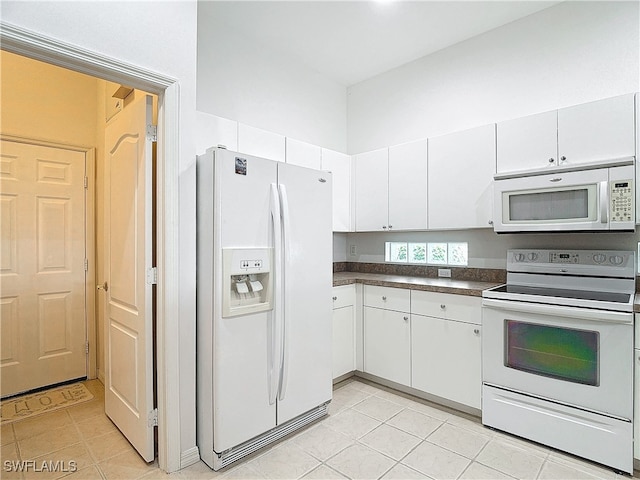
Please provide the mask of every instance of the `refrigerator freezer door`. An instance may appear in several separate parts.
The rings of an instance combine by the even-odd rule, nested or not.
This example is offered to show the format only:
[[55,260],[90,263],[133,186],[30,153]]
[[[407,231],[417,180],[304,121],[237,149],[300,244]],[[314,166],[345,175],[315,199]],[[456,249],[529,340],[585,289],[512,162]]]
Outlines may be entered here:
[[213,312],[213,365],[211,373],[213,377],[213,449],[219,453],[248,440],[276,426],[276,405],[269,402],[269,379],[273,369],[272,354],[273,320],[271,311],[226,318],[222,318],[222,248],[272,248],[272,229],[269,205],[271,186],[277,180],[277,163],[226,151],[217,150],[215,155],[214,216],[214,262],[215,306]]
[[330,400],[332,395],[331,348],[331,319],[332,259],[331,174],[286,164],[278,164],[278,182],[283,206],[284,260],[284,323],[283,348],[277,422],[281,424]]

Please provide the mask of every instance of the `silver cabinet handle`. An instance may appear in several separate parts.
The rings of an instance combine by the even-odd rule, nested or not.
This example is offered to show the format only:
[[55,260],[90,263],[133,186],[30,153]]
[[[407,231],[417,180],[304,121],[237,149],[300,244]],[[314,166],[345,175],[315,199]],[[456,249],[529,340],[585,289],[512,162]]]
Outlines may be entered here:
[[409,317],[408,316],[404,316],[403,319],[406,321],[408,321]]
[[388,227],[383,225],[382,228],[386,230],[387,228]]
[[108,285],[106,281],[101,285],[97,285],[97,290],[102,290],[106,292],[108,291]]
[[332,298],[335,302],[336,301],[338,297],[337,296],[333,296]]
[[565,156],[561,156],[560,159],[561,162],[565,162],[567,159],[567,157]]
[[474,334],[478,335],[480,332],[481,331],[477,328],[476,328],[473,330]]
[[548,162],[551,164],[555,162],[555,159],[553,158],[549,158]]
[[489,220],[488,223],[489,225],[493,225],[494,224],[493,220]]
[[445,309],[446,307],[446,305],[445,304],[441,304],[440,307],[441,309]]
[[383,296],[381,297],[383,301],[386,301],[387,299],[387,297],[385,296]]
[[391,229],[394,227],[391,225],[389,225],[388,228]]

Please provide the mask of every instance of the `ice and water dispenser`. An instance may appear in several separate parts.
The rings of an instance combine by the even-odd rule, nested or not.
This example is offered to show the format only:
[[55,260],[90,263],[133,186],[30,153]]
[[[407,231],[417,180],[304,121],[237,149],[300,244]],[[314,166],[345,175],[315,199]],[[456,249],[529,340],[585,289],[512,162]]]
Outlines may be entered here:
[[223,317],[231,317],[251,313],[271,310],[273,294],[272,283],[273,274],[272,269],[272,248],[223,248]]

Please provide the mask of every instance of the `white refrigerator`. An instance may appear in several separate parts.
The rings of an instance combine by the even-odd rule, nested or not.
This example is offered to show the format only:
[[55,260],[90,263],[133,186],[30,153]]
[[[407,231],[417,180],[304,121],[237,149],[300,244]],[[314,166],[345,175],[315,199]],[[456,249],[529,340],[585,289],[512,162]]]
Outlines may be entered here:
[[217,470],[323,416],[332,397],[331,344],[332,232],[331,177],[330,173],[263,159],[214,147],[197,159],[197,438],[201,459],[213,469]]

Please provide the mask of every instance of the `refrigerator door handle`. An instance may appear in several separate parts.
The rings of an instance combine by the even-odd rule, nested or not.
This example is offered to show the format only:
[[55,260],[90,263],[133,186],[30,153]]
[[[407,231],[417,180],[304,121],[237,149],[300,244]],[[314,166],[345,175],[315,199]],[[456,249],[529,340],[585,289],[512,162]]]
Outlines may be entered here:
[[284,184],[279,184],[278,189],[280,193],[282,221],[283,254],[282,273],[283,280],[284,310],[284,314],[282,324],[282,354],[280,374],[279,399],[280,401],[284,400],[286,395],[288,375],[289,339],[289,334],[291,318],[289,306],[291,302],[290,294],[289,281],[287,274],[287,268],[290,263],[290,254],[291,250],[290,239],[291,232],[290,225],[290,215],[286,187]]
[[282,258],[282,229],[280,199],[277,186],[274,182],[270,190],[270,213],[273,231],[274,257],[274,287],[273,309],[271,315],[271,328],[269,332],[271,335],[269,347],[270,351],[269,360],[270,362],[268,371],[269,377],[269,405],[275,404],[278,392],[280,376],[282,349],[282,293],[283,289],[281,272]]

